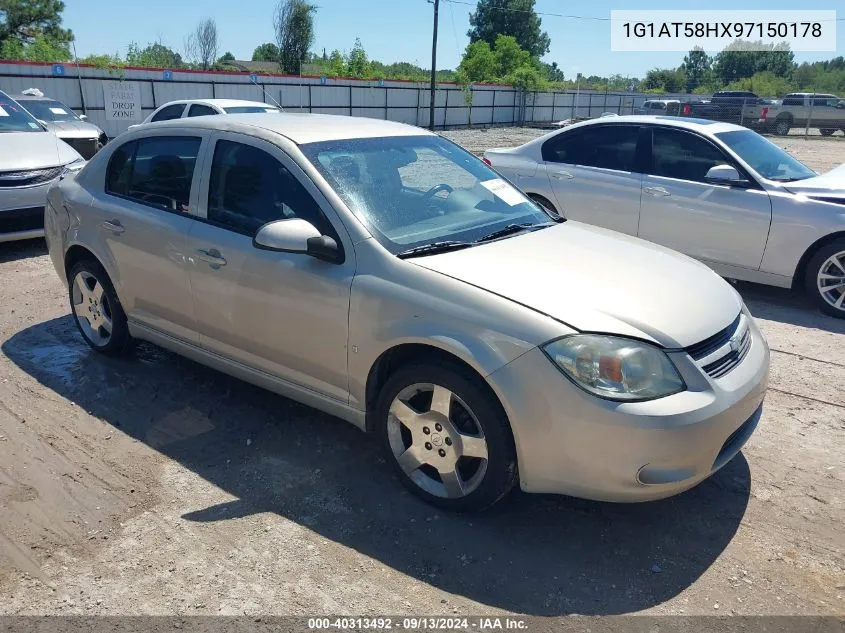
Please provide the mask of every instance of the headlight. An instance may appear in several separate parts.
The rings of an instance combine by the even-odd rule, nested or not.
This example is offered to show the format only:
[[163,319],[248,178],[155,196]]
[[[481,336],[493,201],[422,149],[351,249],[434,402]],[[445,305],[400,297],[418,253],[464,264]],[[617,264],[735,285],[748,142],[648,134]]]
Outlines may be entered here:
[[86,160],[81,157],[64,166],[64,172],[76,172],[82,169],[86,164]]
[[551,342],[541,347],[546,355],[578,386],[592,394],[605,399],[623,401],[637,401],[654,399],[677,393],[685,389],[684,381],[666,354],[655,346],[634,340],[604,335],[583,334],[568,336]]

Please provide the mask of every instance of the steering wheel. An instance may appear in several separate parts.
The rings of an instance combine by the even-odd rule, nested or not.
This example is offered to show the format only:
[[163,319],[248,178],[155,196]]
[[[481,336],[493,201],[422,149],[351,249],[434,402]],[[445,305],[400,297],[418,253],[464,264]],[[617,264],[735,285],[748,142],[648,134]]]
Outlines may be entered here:
[[441,191],[445,191],[449,193],[453,192],[453,188],[447,184],[442,183],[433,187],[427,191],[424,195],[425,199],[430,199],[434,197],[438,193]]

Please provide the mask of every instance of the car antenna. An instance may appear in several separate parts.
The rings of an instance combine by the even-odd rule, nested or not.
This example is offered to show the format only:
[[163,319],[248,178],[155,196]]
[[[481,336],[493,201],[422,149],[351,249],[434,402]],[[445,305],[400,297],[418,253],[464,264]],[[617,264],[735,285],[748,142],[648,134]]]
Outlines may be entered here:
[[278,101],[275,100],[272,95],[267,92],[263,84],[258,83],[257,75],[254,75],[255,79],[254,78],[253,83],[261,88],[265,98],[269,98],[275,106],[279,108],[283,113],[285,110]]

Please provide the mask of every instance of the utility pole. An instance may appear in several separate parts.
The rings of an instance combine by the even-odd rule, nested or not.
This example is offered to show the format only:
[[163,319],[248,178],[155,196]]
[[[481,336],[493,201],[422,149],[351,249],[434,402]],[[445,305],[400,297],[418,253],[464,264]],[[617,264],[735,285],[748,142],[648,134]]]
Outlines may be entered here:
[[434,130],[435,122],[435,91],[436,69],[436,52],[437,46],[438,24],[439,0],[433,0],[434,8],[433,34],[432,55],[431,75],[430,82],[430,117],[429,126],[431,130]]

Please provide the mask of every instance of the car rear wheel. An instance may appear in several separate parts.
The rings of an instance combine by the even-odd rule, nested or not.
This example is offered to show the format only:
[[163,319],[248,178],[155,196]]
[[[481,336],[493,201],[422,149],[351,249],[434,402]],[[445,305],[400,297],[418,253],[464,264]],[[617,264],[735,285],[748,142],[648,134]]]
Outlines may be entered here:
[[503,410],[485,385],[480,384],[480,379],[455,367],[421,364],[401,368],[388,379],[380,394],[376,408],[376,429],[386,454],[404,485],[415,495],[436,506],[455,511],[477,511],[490,506],[506,494],[517,481],[515,448],[509,425]]
[[104,354],[116,356],[126,353],[131,347],[132,340],[129,334],[127,319],[110,279],[100,264],[91,260],[82,260],[74,265],[69,274],[69,295],[72,313],[78,328],[84,339],[94,350]]
[[775,126],[775,133],[780,136],[787,136],[791,128],[791,122],[787,119],[781,119],[776,121]]
[[826,137],[830,136],[834,134],[836,130],[834,129],[820,129],[820,131],[821,135]]
[[810,297],[822,311],[832,316],[845,319],[845,239],[839,239],[824,246],[815,254],[808,264],[805,282],[806,288]]

